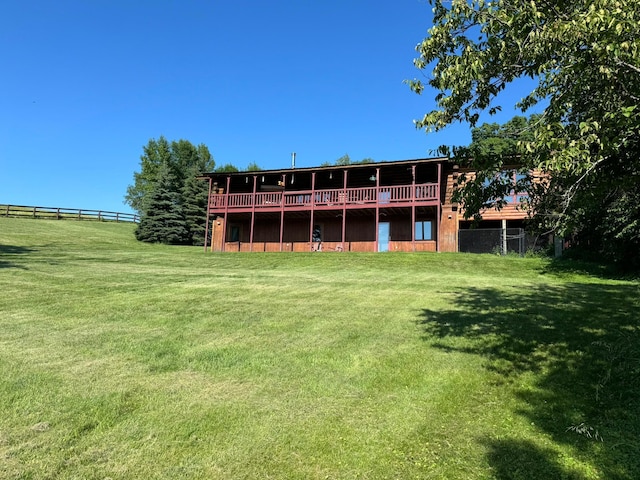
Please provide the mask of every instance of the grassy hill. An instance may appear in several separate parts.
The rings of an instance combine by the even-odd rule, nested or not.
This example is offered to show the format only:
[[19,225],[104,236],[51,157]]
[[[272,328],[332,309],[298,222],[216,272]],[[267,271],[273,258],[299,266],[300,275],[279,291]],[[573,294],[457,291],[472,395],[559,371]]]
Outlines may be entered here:
[[552,479],[640,479],[640,335],[640,284],[595,276],[541,259],[457,254],[274,253],[230,254],[204,253],[201,248],[141,244],[134,240],[132,224],[0,219],[0,478],[103,479],[165,478],[436,479]]

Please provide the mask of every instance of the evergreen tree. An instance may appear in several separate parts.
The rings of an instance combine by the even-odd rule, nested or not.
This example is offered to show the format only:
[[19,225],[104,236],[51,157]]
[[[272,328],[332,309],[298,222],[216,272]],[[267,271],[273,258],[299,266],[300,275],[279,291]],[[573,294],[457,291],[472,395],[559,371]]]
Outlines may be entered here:
[[156,181],[145,204],[145,211],[135,232],[136,238],[141,241],[153,243],[178,244],[185,244],[188,240],[188,231],[181,205],[180,194],[174,189],[176,181],[167,162],[163,162],[158,171]]
[[206,226],[206,213],[209,183],[205,181],[197,178],[199,172],[192,170],[190,175],[186,178],[182,192],[184,217],[188,230],[189,243],[195,245],[204,245]]
[[171,163],[171,146],[164,136],[160,136],[159,140],[150,139],[146,146],[143,147],[143,154],[140,158],[140,172],[134,172],[134,184],[128,186],[124,204],[127,204],[139,214],[142,215],[146,210],[144,204],[154,187],[160,166],[164,163]]
[[169,142],[162,135],[158,140],[150,139],[147,145],[143,147],[143,154],[140,158],[140,172],[134,172],[134,184],[128,186],[124,201],[141,215],[145,213],[145,202],[154,186],[160,167],[163,163],[167,165],[172,175],[173,183],[172,190],[179,192],[183,189],[186,178],[194,172],[200,173],[213,171],[215,162],[206,145],[202,144],[195,146],[187,140],[182,140]]
[[[160,171],[165,167],[170,182],[163,188],[177,196],[176,204],[187,208],[188,213],[182,218],[188,231],[188,243],[196,242],[195,238],[201,239],[200,244],[204,241],[204,226],[206,222],[206,197],[208,188],[205,182],[196,179],[197,175],[214,169],[215,163],[206,145],[202,144],[195,146],[187,140],[182,140],[169,142],[162,135],[157,141],[152,138],[144,148],[141,158],[141,171],[134,173],[134,184],[128,187],[125,202],[137,211],[144,218],[148,218],[154,215],[151,204],[154,192],[160,177]],[[165,243],[183,243],[183,241],[174,241],[156,240],[152,239],[147,241],[161,241]],[[199,211],[195,210],[200,207]]]
[[228,163],[215,168],[215,172],[220,173],[232,173],[240,171],[237,167],[232,164]]

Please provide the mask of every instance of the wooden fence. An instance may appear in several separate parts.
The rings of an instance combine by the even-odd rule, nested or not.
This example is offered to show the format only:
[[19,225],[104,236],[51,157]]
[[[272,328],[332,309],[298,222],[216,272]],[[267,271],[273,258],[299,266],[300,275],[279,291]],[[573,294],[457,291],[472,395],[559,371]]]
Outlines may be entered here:
[[7,217],[25,217],[45,219],[66,219],[85,220],[104,221],[127,222],[139,222],[140,217],[136,214],[106,211],[100,210],[78,209],[54,207],[26,206],[4,204],[0,204],[0,215]]

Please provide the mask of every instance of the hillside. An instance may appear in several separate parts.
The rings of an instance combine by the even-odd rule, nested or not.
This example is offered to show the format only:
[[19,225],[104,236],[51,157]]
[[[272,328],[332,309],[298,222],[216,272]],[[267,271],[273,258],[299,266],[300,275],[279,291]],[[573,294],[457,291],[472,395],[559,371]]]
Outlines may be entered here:
[[631,479],[640,477],[639,331],[640,284],[592,276],[541,259],[457,254],[401,254],[293,253],[211,254],[198,247],[173,247],[135,242],[132,224],[0,218],[0,478],[113,479],[158,478],[368,478]]

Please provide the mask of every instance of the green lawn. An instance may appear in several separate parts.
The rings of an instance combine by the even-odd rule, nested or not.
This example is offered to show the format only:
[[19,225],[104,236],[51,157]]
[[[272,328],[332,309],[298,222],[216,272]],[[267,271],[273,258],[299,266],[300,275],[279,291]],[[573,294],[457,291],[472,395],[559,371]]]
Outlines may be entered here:
[[0,218],[0,478],[5,479],[260,479],[631,479],[640,478],[640,283],[585,273],[575,264],[540,259],[457,254],[256,253],[250,254],[211,254],[199,248],[138,244],[133,238],[133,224]]

